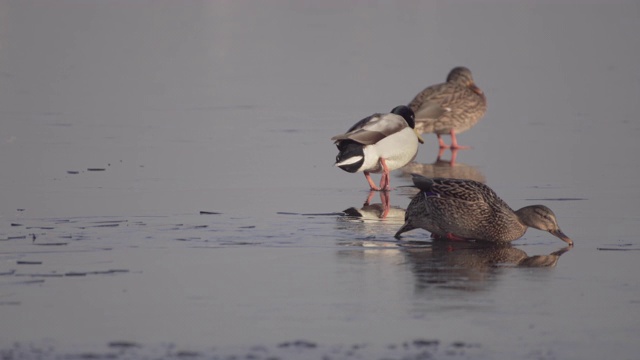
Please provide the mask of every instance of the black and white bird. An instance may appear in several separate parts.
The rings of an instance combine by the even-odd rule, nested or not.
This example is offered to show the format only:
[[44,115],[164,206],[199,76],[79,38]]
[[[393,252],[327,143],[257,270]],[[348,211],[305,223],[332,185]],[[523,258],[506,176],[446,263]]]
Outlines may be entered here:
[[[374,114],[359,121],[350,128],[346,133],[332,137],[339,151],[335,165],[348,172],[363,172],[372,190],[381,191],[390,191],[390,171],[403,167],[415,158],[418,150],[418,143],[424,142],[420,135],[415,131],[415,122],[413,110],[406,106],[397,106],[388,114]],[[369,173],[382,173],[380,185],[376,186]]]

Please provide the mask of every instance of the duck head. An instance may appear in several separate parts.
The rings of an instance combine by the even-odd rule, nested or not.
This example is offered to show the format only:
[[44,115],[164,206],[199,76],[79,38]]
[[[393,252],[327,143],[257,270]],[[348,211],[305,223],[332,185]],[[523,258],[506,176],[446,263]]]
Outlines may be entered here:
[[422,144],[424,143],[424,139],[421,136],[415,129],[415,115],[412,109],[407,106],[401,105],[394,108],[391,113],[398,115],[404,118],[407,123],[415,132],[419,142]]
[[548,207],[541,205],[532,205],[520,209],[516,211],[517,216],[522,224],[537,229],[548,232],[564,241],[569,245],[573,245],[573,241],[566,235],[562,232],[557,222],[556,216]]
[[468,88],[474,92],[479,95],[483,95],[483,91],[475,84],[471,71],[465,67],[460,66],[452,69],[449,73],[447,77],[447,82],[457,84],[464,87]]

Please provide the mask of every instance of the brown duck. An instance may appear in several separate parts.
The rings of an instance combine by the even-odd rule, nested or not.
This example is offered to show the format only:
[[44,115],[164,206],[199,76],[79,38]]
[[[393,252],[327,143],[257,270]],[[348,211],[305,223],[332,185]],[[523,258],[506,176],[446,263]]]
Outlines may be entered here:
[[448,148],[440,136],[448,133],[452,138],[451,149],[468,148],[457,144],[456,135],[470,129],[484,116],[487,108],[486,99],[482,90],[475,85],[471,72],[467,67],[455,67],[449,72],[446,82],[430,86],[418,93],[408,105],[415,113],[416,130],[420,133],[436,133],[441,148]]
[[513,241],[523,236],[529,227],[546,231],[573,246],[573,241],[560,230],[555,215],[548,207],[541,205],[530,205],[514,211],[487,186],[479,182],[471,180],[440,178],[427,178],[413,173],[413,182],[420,191],[411,201],[405,214],[405,223],[394,236],[399,239],[402,233],[418,228],[424,229],[432,233],[432,237],[441,239],[460,240],[476,240],[500,243]]

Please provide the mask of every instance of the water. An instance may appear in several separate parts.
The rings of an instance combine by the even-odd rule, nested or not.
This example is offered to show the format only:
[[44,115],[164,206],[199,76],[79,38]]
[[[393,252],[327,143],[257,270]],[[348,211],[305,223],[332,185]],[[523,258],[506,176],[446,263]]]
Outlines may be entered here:
[[[391,358],[562,358],[566,359],[635,358],[638,351],[640,284],[637,280],[640,226],[638,154],[640,79],[636,69],[640,59],[640,7],[632,2],[576,4],[480,2],[411,4],[246,2],[169,2],[0,1],[0,318],[0,351],[8,358],[95,356],[130,358],[170,357]],[[427,134],[414,165],[392,174],[391,211],[384,221],[377,218],[381,196],[373,194],[370,207],[362,207],[369,194],[364,177],[331,167],[337,150],[328,139],[363,117],[408,102],[424,86],[442,81],[455,65],[468,65],[489,100],[489,111],[475,128],[459,136],[460,143],[474,148],[458,152],[456,166],[437,160],[436,137]],[[567,252],[562,241],[534,229],[501,253],[430,244],[427,231],[412,230],[400,244],[393,239],[411,197],[409,171],[431,175],[465,177],[486,182],[514,208],[541,202],[554,210],[564,231],[577,243]],[[340,215],[348,208],[362,212],[364,219]]]

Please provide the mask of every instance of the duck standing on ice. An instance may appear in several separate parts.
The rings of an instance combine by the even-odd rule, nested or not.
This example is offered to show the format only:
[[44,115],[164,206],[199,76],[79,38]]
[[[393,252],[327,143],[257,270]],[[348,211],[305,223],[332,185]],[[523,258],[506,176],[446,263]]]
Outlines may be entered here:
[[[420,136],[415,130],[414,112],[408,106],[397,106],[388,114],[374,114],[359,121],[350,128],[346,133],[332,137],[339,151],[335,165],[348,172],[363,172],[371,189],[378,191],[390,191],[390,171],[403,167],[415,158],[418,150],[418,143],[424,142]],[[376,186],[369,173],[382,173],[380,185]]]

